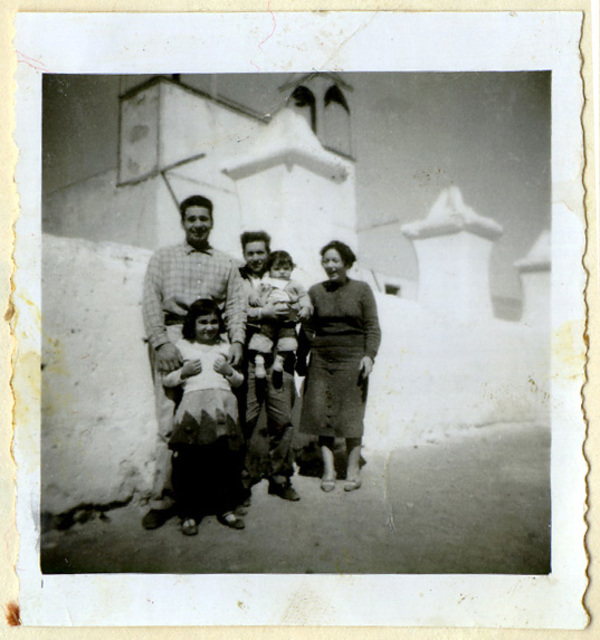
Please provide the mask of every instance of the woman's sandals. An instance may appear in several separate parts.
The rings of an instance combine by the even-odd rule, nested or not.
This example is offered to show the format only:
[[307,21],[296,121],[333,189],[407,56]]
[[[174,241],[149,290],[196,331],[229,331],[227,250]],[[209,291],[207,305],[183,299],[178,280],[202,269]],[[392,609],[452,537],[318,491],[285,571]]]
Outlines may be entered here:
[[[358,479],[349,479],[345,481],[344,486],[344,491],[349,492],[356,490],[360,488],[362,484],[361,480],[357,478]],[[321,479],[321,489],[325,492],[330,492],[334,490],[336,486],[336,479]]]
[[[240,530],[245,528],[245,522],[234,512],[227,512],[227,513],[217,516],[217,520],[222,524],[230,528]],[[194,536],[198,534],[198,523],[192,518],[186,518],[182,521],[181,528],[181,532],[187,536]]]
[[331,479],[325,478],[321,480],[321,489],[325,492],[330,492],[334,490],[336,485],[336,479]]
[[351,479],[347,480],[344,484],[344,491],[348,492],[352,491],[357,490],[360,488],[362,483],[360,479],[356,478],[358,479]]

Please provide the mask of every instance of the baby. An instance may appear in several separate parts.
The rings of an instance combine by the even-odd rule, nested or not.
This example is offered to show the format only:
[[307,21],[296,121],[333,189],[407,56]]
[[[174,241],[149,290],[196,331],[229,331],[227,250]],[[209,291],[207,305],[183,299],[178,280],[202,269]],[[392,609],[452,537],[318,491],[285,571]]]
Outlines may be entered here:
[[270,254],[267,266],[269,275],[264,277],[258,282],[257,287],[249,296],[249,306],[261,307],[269,303],[285,308],[287,312],[285,316],[272,319],[265,319],[261,322],[260,331],[251,337],[248,347],[250,357],[254,359],[256,380],[266,378],[265,354],[274,353],[273,372],[272,380],[275,387],[282,387],[284,359],[291,353],[295,352],[298,346],[295,328],[298,322],[308,320],[312,314],[313,308],[307,293],[302,285],[291,279],[291,274],[295,266],[289,253],[285,251],[275,251]]

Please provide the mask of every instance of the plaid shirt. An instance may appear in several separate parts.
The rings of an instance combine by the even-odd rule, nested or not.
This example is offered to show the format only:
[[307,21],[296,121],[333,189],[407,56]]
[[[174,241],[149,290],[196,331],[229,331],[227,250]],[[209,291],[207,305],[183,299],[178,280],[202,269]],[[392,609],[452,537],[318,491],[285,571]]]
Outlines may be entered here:
[[144,281],[143,302],[143,315],[146,334],[151,344],[155,349],[169,341],[166,330],[166,317],[175,322],[183,321],[190,305],[199,298],[209,298],[215,301],[223,312],[225,324],[227,328],[230,342],[244,343],[245,335],[247,295],[237,266],[232,257],[211,247],[204,251],[198,251],[186,242],[182,244],[158,249],[150,259]]

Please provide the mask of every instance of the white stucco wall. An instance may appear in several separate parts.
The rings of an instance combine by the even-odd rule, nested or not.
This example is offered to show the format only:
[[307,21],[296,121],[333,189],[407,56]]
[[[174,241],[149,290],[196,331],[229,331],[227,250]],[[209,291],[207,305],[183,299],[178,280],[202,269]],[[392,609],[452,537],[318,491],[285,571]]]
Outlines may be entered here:
[[524,301],[521,322],[530,327],[549,327],[551,319],[551,273],[549,269],[544,271],[538,271],[522,272],[520,275]]
[[193,93],[180,86],[164,81],[161,85],[160,120],[160,162],[163,167],[200,153],[209,155],[226,146],[233,146],[253,135],[257,130],[265,125],[259,121],[243,114],[227,108],[216,102]]
[[234,146],[245,140],[265,125],[258,120],[165,79],[160,79],[121,101],[120,110],[119,176],[121,182],[135,181],[145,178],[157,169],[162,169],[186,159],[201,154],[210,155],[223,147]]
[[142,178],[148,175],[158,168],[160,162],[159,135],[159,123],[161,84],[155,84],[150,87],[121,102],[120,108],[119,145],[119,181],[125,182]]
[[128,499],[135,493],[142,495],[148,490],[151,477],[156,429],[151,379],[141,315],[142,280],[150,254],[147,250],[121,245],[55,237],[45,234],[42,241],[43,269],[42,325],[43,329],[42,360],[42,510],[58,514],[81,505],[107,504]]
[[154,249],[158,246],[172,244],[183,239],[178,210],[162,177],[153,177],[134,185],[117,186],[117,170],[111,170],[101,174],[46,195],[43,204],[43,231],[52,235],[86,239],[98,242],[107,241]]
[[548,422],[550,417],[550,336],[548,332],[535,330],[516,323],[492,319],[466,324],[427,310],[413,301],[377,295],[383,335],[382,344],[370,381],[370,393],[365,421],[365,446],[386,451],[396,446],[417,443],[432,437],[437,438],[461,428],[475,427],[497,422]]
[[523,310],[521,320],[524,324],[534,327],[548,328],[551,323],[551,272],[552,254],[551,237],[550,230],[542,232],[526,256],[514,264],[519,271],[523,295]]

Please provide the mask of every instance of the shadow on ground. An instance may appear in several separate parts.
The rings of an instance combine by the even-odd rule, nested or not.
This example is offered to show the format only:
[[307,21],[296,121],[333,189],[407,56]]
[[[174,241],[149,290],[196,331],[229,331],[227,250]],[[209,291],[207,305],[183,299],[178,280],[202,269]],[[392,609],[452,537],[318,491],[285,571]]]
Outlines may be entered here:
[[266,481],[254,487],[252,504],[243,532],[227,529],[210,516],[201,522],[197,537],[185,537],[180,533],[178,520],[172,519],[158,530],[146,531],[141,526],[142,508],[132,505],[111,511],[105,516],[77,524],[65,531],[52,530],[42,535],[41,556],[43,573],[332,573],[456,573],[547,574],[550,570],[550,428],[535,425],[505,424],[475,429],[416,446],[399,448],[387,454],[365,452],[368,464],[363,469],[363,486],[358,492],[344,493],[341,481],[333,493],[323,494],[315,477],[295,476],[294,484],[303,499],[295,504],[267,494]]

